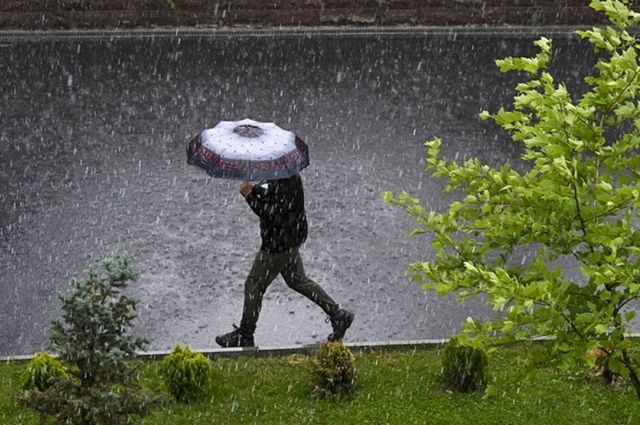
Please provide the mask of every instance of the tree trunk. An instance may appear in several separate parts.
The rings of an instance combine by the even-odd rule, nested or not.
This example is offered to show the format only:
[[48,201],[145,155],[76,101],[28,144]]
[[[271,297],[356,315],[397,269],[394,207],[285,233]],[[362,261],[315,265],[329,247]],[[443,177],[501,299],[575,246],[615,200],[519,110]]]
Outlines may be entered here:
[[640,399],[640,380],[632,362],[625,348],[622,352],[623,360],[624,364],[628,370],[631,381],[634,388],[639,399]]

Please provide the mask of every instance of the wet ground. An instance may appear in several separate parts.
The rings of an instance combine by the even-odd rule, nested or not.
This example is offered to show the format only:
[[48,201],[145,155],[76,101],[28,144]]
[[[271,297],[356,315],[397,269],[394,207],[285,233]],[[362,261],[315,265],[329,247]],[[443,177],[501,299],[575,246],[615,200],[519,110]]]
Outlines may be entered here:
[[[296,132],[310,145],[311,165],[303,172],[310,232],[302,253],[307,273],[342,305],[357,314],[347,340],[369,341],[441,338],[453,335],[466,316],[486,317],[489,313],[480,302],[459,306],[453,298],[441,298],[410,283],[403,273],[410,262],[431,257],[426,237],[407,238],[413,224],[400,210],[381,202],[380,191],[404,189],[421,197],[428,208],[442,209],[449,199],[440,193],[441,183],[424,172],[424,141],[435,136],[443,137],[445,155],[462,159],[476,155],[493,164],[509,161],[518,165],[519,151],[492,125],[476,118],[483,108],[493,110],[510,98],[517,75],[502,76],[492,62],[499,57],[535,53],[532,34],[464,34],[344,35],[122,38],[118,39],[11,40],[0,44],[0,354],[28,354],[46,347],[49,322],[61,316],[57,294],[68,290],[70,280],[101,259],[126,250],[135,257],[140,277],[129,291],[140,301],[136,332],[151,338],[151,349],[167,349],[179,342],[197,348],[214,347],[213,337],[240,321],[243,281],[260,244],[258,222],[238,193],[238,182],[214,180],[185,162],[185,143],[200,130],[222,120],[249,118],[277,123]],[[290,290],[279,277],[267,291],[255,343],[266,346],[323,341],[331,330],[319,308]],[[573,88],[592,62],[590,47],[572,36],[555,34],[555,71]]]

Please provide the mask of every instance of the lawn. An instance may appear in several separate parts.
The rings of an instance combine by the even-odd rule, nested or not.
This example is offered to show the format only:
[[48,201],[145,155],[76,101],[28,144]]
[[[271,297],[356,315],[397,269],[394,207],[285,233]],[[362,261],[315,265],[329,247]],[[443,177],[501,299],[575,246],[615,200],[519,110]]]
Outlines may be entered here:
[[[582,424],[605,425],[640,424],[640,403],[631,387],[623,385],[607,387],[590,379],[584,371],[562,372],[545,368],[538,368],[529,379],[523,380],[520,360],[538,346],[527,345],[505,349],[493,354],[490,361],[491,381],[499,388],[495,395],[485,397],[481,394],[455,394],[444,389],[439,382],[440,352],[427,349],[389,349],[356,351],[358,370],[355,396],[345,400],[316,400],[309,396],[309,357],[298,355],[281,358],[260,358],[214,359],[215,377],[208,396],[200,402],[189,404],[173,403],[134,423],[147,425],[168,424],[184,425],[201,424],[472,424]],[[13,399],[19,389],[17,383],[24,363],[15,362],[0,365],[0,423],[8,425],[19,424],[38,424],[38,417],[20,407]],[[163,386],[157,377],[158,361],[142,364],[143,385],[157,393]]]

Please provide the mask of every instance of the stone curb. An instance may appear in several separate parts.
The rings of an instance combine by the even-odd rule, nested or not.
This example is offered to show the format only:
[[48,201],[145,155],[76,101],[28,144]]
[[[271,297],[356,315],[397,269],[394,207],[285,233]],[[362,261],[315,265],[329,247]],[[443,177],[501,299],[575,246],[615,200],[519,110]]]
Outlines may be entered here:
[[0,30],[0,40],[5,41],[72,39],[97,39],[185,37],[265,37],[308,36],[396,36],[439,35],[451,36],[458,35],[509,35],[571,34],[578,30],[591,28],[587,26],[548,26],[544,27],[514,26],[475,27],[465,26],[436,27],[431,26],[398,26],[394,27],[368,27],[364,28],[342,27],[323,27],[307,28],[303,27],[257,28],[190,28],[186,27],[176,28],[139,29],[121,30],[49,30],[45,31],[7,30]]
[[[191,348],[192,352],[200,353],[210,359],[221,358],[236,358],[245,356],[256,357],[282,357],[295,354],[310,355],[314,353],[322,343],[317,344],[264,347],[238,348],[215,348],[199,349]],[[412,340],[380,342],[361,342],[345,343],[346,346],[357,351],[362,351],[379,349],[400,348],[413,348],[436,349],[442,346],[449,339],[431,339],[427,340]],[[154,351],[138,352],[138,358],[144,360],[156,360],[161,359],[172,352],[172,350],[158,350]],[[21,355],[0,357],[0,362],[30,361],[35,355],[33,355]]]
[[[238,348],[196,349],[191,350],[200,353],[211,359],[220,358],[236,358],[244,356],[259,357],[282,357],[296,354],[311,355],[321,346],[321,342],[316,344],[286,346]],[[357,351],[363,351],[379,349],[400,348],[413,348],[436,349],[446,343],[447,339],[437,340],[414,340],[386,342],[363,342],[345,343],[345,346]],[[154,360],[162,358],[172,352],[169,350],[139,353],[139,358],[146,360]]]
[[[209,348],[201,349],[191,348],[192,352],[200,353],[209,359],[224,358],[255,357],[283,357],[296,354],[305,355],[313,355],[322,343],[315,344],[255,347],[245,348]],[[357,342],[345,343],[346,346],[356,351],[369,351],[379,349],[417,349],[436,350],[442,347],[449,339],[432,339],[370,342]],[[173,350],[156,350],[136,353],[138,358],[146,361],[159,360],[170,354]],[[36,354],[31,355],[0,356],[0,362],[18,362],[31,360]],[[551,337],[539,337],[531,340],[531,342],[542,342],[551,340]],[[640,333],[627,334],[626,338],[640,339]]]

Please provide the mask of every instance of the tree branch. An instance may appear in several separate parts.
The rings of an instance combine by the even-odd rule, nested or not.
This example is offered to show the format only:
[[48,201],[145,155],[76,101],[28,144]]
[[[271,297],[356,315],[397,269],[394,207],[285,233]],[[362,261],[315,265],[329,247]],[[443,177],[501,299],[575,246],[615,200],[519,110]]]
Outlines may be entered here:
[[559,310],[556,306],[552,305],[549,303],[542,300],[540,300],[540,303],[547,306],[552,309],[557,311],[564,320],[570,325],[573,330],[582,340],[587,341],[587,339],[584,335],[575,325],[571,319],[571,318],[566,315],[563,311]]
[[634,296],[623,301],[617,305],[614,311],[614,316],[617,316],[621,309],[626,305],[631,302],[640,298],[639,296]]
[[629,82],[627,84],[620,92],[611,104],[607,108],[604,112],[604,115],[608,114],[618,102],[622,96],[633,83],[638,75],[638,70],[637,68],[634,72],[633,76]]
[[[581,229],[583,233],[583,237],[586,238],[587,236],[587,231],[585,222],[581,210],[580,201],[577,190],[577,183],[574,181],[572,181],[573,197],[575,202],[576,208],[576,212],[580,222]],[[589,244],[587,244],[593,253],[593,247]]]

